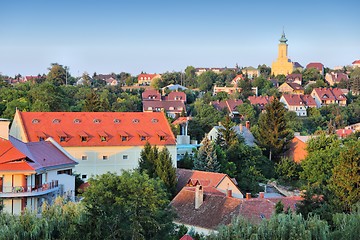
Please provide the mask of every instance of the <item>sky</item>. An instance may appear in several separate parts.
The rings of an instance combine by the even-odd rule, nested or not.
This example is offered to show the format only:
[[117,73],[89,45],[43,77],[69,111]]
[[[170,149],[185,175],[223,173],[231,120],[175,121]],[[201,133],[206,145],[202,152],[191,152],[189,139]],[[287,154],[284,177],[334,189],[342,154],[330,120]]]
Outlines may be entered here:
[[328,67],[349,65],[355,60],[360,58],[360,31],[359,18],[360,0],[328,1],[317,0],[307,1],[260,0],[254,1],[232,0],[228,1],[178,0],[157,1],[153,0],[144,1],[138,0],[63,0],[59,1],[41,0],[0,0],[0,74],[11,76],[16,74],[29,75],[46,74],[51,63],[58,63],[69,67],[72,76],[81,76],[85,71],[91,75],[95,72],[99,74],[127,72],[136,75],[142,72],[155,73],[182,71],[188,66],[201,67],[233,67],[237,64],[242,67],[263,64],[270,66],[277,57],[277,48],[283,29],[288,40],[288,54],[292,61],[296,61],[305,66],[310,62],[321,62]]

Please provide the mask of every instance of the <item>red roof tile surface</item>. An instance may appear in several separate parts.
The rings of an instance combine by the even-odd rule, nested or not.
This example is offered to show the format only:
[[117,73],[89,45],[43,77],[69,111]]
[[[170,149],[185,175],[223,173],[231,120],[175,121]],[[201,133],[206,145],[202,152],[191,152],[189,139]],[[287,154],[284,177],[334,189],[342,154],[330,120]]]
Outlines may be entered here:
[[316,107],[316,103],[314,99],[310,96],[312,95],[306,95],[288,94],[284,94],[282,95],[290,107],[291,106],[301,106]]
[[147,100],[154,101],[161,101],[161,94],[156,90],[145,90],[142,94],[142,100],[145,101],[149,101]]
[[268,103],[273,100],[273,99],[272,95],[271,97],[267,96],[249,96],[248,99],[250,102],[250,104],[255,105],[259,105],[264,106]]
[[352,64],[360,64],[360,60],[354,60],[356,61],[352,62]]
[[[20,117],[27,136],[27,141],[39,141],[39,137],[36,132],[40,131],[44,133],[47,137],[51,137],[63,147],[86,146],[142,146],[147,142],[138,135],[138,131],[144,131],[148,136],[147,140],[152,145],[174,145],[176,141],[169,124],[164,114],[160,112],[23,112],[17,111]],[[162,130],[168,137],[162,141],[156,132]],[[61,131],[67,135],[64,141],[60,141],[60,137],[57,131]],[[125,131],[128,135],[128,139],[122,139],[118,131]],[[104,133],[109,136],[102,140],[99,132]],[[81,136],[85,137],[82,140]]]
[[316,62],[312,63],[309,63],[306,67],[306,69],[314,68],[320,71],[322,71],[324,67],[325,66],[321,63]]
[[313,91],[315,91],[320,98],[320,100],[345,100],[347,99],[345,95],[344,94],[341,89],[337,88],[314,88]]

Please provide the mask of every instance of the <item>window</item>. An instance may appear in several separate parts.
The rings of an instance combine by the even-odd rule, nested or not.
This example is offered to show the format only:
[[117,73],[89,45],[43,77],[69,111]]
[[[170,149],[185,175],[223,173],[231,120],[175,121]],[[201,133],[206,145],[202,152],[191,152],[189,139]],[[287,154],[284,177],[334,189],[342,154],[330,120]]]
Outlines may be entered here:
[[135,123],[139,123],[140,120],[138,119],[133,119],[133,121],[131,122]]
[[101,122],[101,120],[99,119],[94,119],[93,122],[97,124]]
[[87,156],[85,155],[84,154],[81,158],[81,160],[88,160]]
[[76,124],[78,124],[82,121],[79,119],[74,119],[74,121],[72,121]]
[[33,119],[32,122],[33,124],[37,124],[41,121],[38,119]]
[[145,141],[146,140],[146,136],[140,136],[141,141]]
[[159,120],[155,118],[154,117],[151,121],[153,122],[151,123],[158,123]]
[[165,137],[166,136],[159,136],[160,140],[161,141],[167,140],[165,138]]
[[128,155],[123,155],[123,160],[127,160],[128,159]]
[[81,175],[81,177],[82,179],[86,179],[87,177],[86,173],[85,175]]
[[39,141],[44,141],[44,137],[39,137]]
[[53,119],[52,123],[56,124],[60,123],[60,119]]
[[63,174],[72,175],[72,169],[67,169],[65,170],[61,170],[57,171],[57,174]]
[[123,141],[127,141],[128,139],[128,137],[126,136],[121,136],[121,140]]
[[88,138],[85,136],[81,136],[81,142],[87,142]]
[[114,119],[114,123],[116,124],[120,123],[120,119]]
[[101,141],[102,142],[106,142],[107,140],[108,139],[104,136],[102,136],[100,137]]
[[63,136],[60,137],[60,142],[62,142],[66,141],[66,138]]
[[108,156],[107,155],[103,155],[102,158],[102,160],[108,160]]

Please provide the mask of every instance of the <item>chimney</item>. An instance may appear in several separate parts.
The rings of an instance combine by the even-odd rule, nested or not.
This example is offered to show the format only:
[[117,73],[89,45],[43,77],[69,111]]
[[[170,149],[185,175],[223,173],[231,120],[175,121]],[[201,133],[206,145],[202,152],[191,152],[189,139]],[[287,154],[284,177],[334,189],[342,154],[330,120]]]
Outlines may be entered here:
[[251,199],[251,193],[246,193],[246,198],[247,200]]
[[263,200],[264,196],[264,192],[259,192],[259,198],[262,198]]
[[9,138],[9,130],[10,120],[6,119],[0,118],[0,137],[5,139],[8,140]]
[[245,125],[248,130],[250,131],[250,121],[246,121],[246,125]]
[[231,189],[227,189],[226,192],[226,196],[228,197],[232,197],[232,190]]
[[241,134],[243,131],[243,126],[240,122],[239,127]]
[[200,209],[198,208],[202,205],[203,201],[203,189],[202,185],[196,185],[195,190],[195,209]]

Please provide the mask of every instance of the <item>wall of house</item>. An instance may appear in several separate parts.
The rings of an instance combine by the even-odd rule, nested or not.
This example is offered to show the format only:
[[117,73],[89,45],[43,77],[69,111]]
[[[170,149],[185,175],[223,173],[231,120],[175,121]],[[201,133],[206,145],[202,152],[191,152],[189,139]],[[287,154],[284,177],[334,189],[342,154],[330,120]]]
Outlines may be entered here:
[[222,192],[226,193],[226,191],[227,189],[232,190],[232,196],[236,198],[243,198],[243,194],[241,192],[231,180],[229,177],[225,177],[216,188]]
[[7,199],[9,198],[4,198],[3,201],[4,209],[3,207],[3,212],[7,212],[6,213],[18,215],[21,214],[23,205],[23,200],[20,198],[13,198]]
[[51,171],[48,172],[48,181],[49,183],[53,181],[53,180],[57,180],[60,187],[60,185],[62,185],[64,196],[65,197],[69,197],[73,199],[75,195],[75,176],[66,174],[58,174],[58,171],[68,169],[72,169],[70,168],[65,168],[61,169],[58,169]]
[[[140,157],[140,153],[143,148],[142,146],[109,146],[105,147],[64,147],[65,150],[76,159],[78,160],[79,164],[75,166],[74,172],[80,174],[82,179],[85,180],[89,179],[92,176],[109,172],[115,172],[120,174],[122,170],[130,170],[138,167],[138,162]],[[168,149],[172,158],[173,165],[176,167],[176,162],[177,156],[176,149],[176,145],[172,145],[170,146],[166,146]],[[86,156],[87,160],[82,160],[82,156]],[[103,156],[107,156],[107,159],[103,159]],[[158,146],[160,150],[163,146]]]
[[20,119],[17,111],[15,115],[10,129],[9,134],[10,135],[24,142],[28,142],[28,141],[22,126],[20,123]]
[[307,154],[308,154],[306,150],[307,144],[295,137],[291,142],[289,148],[290,146],[289,152],[288,150],[287,156],[292,158],[294,162],[299,163],[306,158]]

